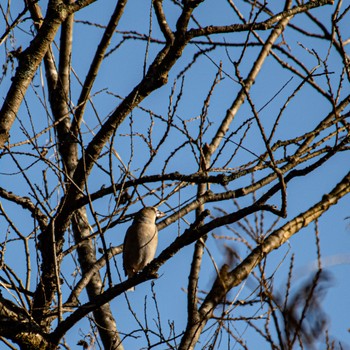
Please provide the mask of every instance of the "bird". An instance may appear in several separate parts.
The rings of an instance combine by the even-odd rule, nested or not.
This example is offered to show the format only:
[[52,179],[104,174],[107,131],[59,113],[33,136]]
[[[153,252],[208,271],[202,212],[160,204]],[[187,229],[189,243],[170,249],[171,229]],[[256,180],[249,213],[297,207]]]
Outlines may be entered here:
[[[158,232],[156,224],[156,219],[166,215],[155,207],[145,207],[135,214],[132,225],[127,229],[124,240],[123,251],[123,266],[125,274],[128,278],[131,278],[144,268],[149,263],[153,260],[158,244]],[[129,289],[134,291],[134,287]]]

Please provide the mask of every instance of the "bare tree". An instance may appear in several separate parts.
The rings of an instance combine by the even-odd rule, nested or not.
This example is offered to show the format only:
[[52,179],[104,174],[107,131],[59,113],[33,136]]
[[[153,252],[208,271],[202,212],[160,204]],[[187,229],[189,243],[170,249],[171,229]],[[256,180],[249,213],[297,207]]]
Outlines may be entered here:
[[[244,349],[252,348],[239,327],[255,331],[261,342],[273,349],[311,348],[323,336],[328,350],[337,346],[327,330],[328,320],[321,301],[331,276],[323,270],[318,223],[318,218],[350,192],[349,164],[339,163],[342,178],[324,175],[328,188],[321,187],[315,200],[300,195],[304,182],[316,172],[324,171],[334,158],[342,162],[349,149],[350,68],[346,34],[350,6],[338,0],[268,2],[250,1],[156,0],[134,4],[125,0],[105,3],[88,0],[25,0],[22,5],[9,1],[0,5],[2,18],[1,33],[2,57],[0,131],[0,198],[1,256],[0,339],[8,348],[41,349],[69,348],[76,346],[67,335],[88,320],[90,329],[77,344],[87,348],[120,349],[142,333],[141,348],[202,349],[231,348],[234,343]],[[169,242],[149,265],[132,278],[125,280],[120,271],[121,242],[134,212],[147,205],[160,206],[168,215],[158,223],[161,238],[166,231]],[[152,282],[153,317],[148,313],[149,301],[144,300],[144,317],[133,309],[126,292],[129,288],[157,278],[161,266],[166,276],[169,263],[189,245],[193,251],[186,261],[189,271],[177,271],[175,278],[189,275],[186,290],[187,305],[182,305],[186,326],[164,321],[158,299],[161,293]],[[277,256],[278,264],[289,265],[284,275],[285,287],[280,291],[270,264],[272,254],[310,223],[314,224],[316,270],[303,285],[293,286],[295,256],[289,252]],[[131,330],[112,303],[124,299],[137,326]],[[250,291],[239,296],[232,293],[235,287],[243,288],[251,282]],[[299,194],[300,207],[291,209],[290,198]],[[215,278],[210,277],[205,257],[210,258]]]

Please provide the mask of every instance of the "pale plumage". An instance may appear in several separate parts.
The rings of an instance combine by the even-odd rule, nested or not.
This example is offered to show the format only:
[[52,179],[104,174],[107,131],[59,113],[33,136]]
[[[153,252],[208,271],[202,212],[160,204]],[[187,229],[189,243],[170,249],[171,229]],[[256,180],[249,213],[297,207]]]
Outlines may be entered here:
[[153,260],[156,252],[158,241],[158,231],[155,222],[158,217],[163,217],[165,214],[159,211],[154,207],[145,207],[136,213],[132,224],[127,230],[124,241],[123,256],[123,265],[125,273],[129,278],[133,276]]

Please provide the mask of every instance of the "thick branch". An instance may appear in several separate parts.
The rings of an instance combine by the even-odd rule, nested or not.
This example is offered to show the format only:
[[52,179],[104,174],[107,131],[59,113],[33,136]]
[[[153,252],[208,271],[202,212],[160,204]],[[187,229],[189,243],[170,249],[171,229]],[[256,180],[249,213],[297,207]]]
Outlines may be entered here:
[[227,292],[245,280],[251,272],[259,263],[265,257],[274,250],[277,249],[295,234],[326,212],[331,206],[336,204],[340,199],[350,192],[350,171],[337,185],[329,194],[324,195],[318,203],[283,226],[275,231],[265,239],[263,243],[256,247],[247,257],[244,261],[231,271],[229,271],[227,266],[224,266],[199,310],[201,318],[199,322],[190,329],[188,328],[181,344],[180,349],[192,349],[203,329],[208,321],[213,315],[215,308],[223,299]]
[[163,34],[167,42],[172,43],[174,39],[174,36],[167,22],[163,8],[162,2],[164,1],[160,0],[154,0],[154,7],[158,22],[158,23]]
[[181,55],[184,48],[188,41],[184,34],[187,28],[188,22],[196,2],[190,1],[183,11],[179,18],[174,42],[172,46],[167,45],[161,50],[148,70],[147,74],[142,80],[120,104],[96,134],[85,150],[83,158],[79,162],[75,171],[73,180],[76,186],[71,186],[70,190],[62,204],[57,220],[62,225],[58,228],[63,234],[69,223],[69,217],[71,216],[73,207],[75,202],[80,195],[80,189],[84,188],[85,182],[104,147],[106,143],[131,111],[146,97],[153,91],[166,83],[169,71]]
[[[78,289],[86,285],[86,291],[91,302],[103,292],[103,282],[99,270],[95,269],[102,265],[106,260],[97,261],[95,249],[92,240],[86,240],[77,248],[79,263],[82,271],[86,278],[78,288]],[[93,310],[94,318],[103,344],[106,349],[124,350],[123,349],[115,321],[110,307],[107,303]],[[90,226],[88,223],[88,218],[85,207],[84,207],[76,211],[73,222],[73,230],[76,244],[89,235],[90,231]],[[73,295],[73,299],[77,297],[77,294]]]
[[22,101],[37,69],[50,46],[61,24],[65,19],[67,14],[63,7],[57,10],[54,8],[49,7],[48,10],[47,15],[35,38],[31,42],[28,48],[22,52],[19,58],[17,69],[10,88],[0,112],[0,149],[2,149],[8,140],[10,134],[10,130],[12,126]]

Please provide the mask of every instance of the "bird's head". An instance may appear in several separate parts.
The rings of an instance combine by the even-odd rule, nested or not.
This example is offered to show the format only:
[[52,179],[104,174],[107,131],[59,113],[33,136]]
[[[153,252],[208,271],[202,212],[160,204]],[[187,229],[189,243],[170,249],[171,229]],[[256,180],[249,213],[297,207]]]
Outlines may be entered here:
[[162,212],[155,207],[145,207],[135,214],[134,222],[135,221],[140,222],[149,221],[153,223],[155,223],[156,219],[159,218],[166,216],[164,215],[166,214]]

